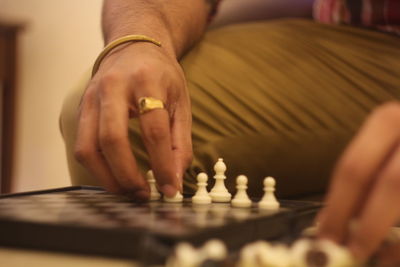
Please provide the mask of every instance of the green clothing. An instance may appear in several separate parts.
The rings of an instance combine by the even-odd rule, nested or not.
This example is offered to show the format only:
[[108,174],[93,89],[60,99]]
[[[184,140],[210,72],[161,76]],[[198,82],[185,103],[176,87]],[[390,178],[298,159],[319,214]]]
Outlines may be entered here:
[[[185,191],[190,193],[195,187],[195,174],[204,170],[212,178],[214,162],[221,156],[227,164],[227,186],[233,193],[237,174],[246,174],[249,179],[249,194],[259,197],[262,193],[262,181],[265,176],[274,176],[277,181],[277,192],[279,197],[300,197],[323,192],[326,188],[333,165],[352,135],[372,109],[383,102],[400,99],[400,38],[389,34],[346,26],[326,25],[303,19],[283,19],[227,26],[211,31],[180,61],[185,71],[192,102],[194,161],[185,178]],[[71,177],[73,184],[92,184],[96,183],[74,159],[72,151],[77,123],[76,119],[77,107],[89,76],[66,98],[61,117],[61,124],[66,146]],[[149,168],[144,147],[140,140],[137,121],[133,119],[130,123],[129,131],[132,147],[139,164],[144,171]]]

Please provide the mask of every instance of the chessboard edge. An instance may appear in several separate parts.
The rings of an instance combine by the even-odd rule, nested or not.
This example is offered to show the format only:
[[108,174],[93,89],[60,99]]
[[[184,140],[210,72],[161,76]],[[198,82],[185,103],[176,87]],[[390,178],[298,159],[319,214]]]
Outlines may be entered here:
[[71,186],[56,188],[37,190],[22,192],[6,194],[0,194],[0,199],[3,198],[15,197],[31,195],[43,194],[50,193],[65,192],[77,190],[86,190],[101,191],[105,191],[104,188],[97,186],[83,185],[79,185],[77,186]]

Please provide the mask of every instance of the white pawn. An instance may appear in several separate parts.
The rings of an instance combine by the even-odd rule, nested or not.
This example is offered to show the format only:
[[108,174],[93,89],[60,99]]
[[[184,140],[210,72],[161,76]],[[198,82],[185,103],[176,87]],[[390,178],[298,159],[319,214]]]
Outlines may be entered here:
[[277,200],[274,194],[275,189],[275,185],[276,183],[274,178],[272,177],[266,177],[263,182],[264,186],[263,190],[265,192],[263,197],[259,203],[258,204],[260,209],[275,210],[279,209],[280,205],[280,204]]
[[215,180],[215,184],[210,193],[213,202],[230,202],[231,198],[231,194],[230,194],[225,186],[224,181],[226,178],[225,174],[226,168],[226,166],[222,158],[219,158],[217,162],[214,166],[215,175],[214,178]]
[[259,264],[257,261],[256,255],[257,251],[255,248],[255,244],[251,243],[242,248],[240,251],[239,258],[238,266],[241,267],[251,267],[258,266]]
[[331,267],[357,266],[356,261],[348,249],[333,242],[329,240],[322,240],[300,239],[295,242],[292,246],[291,251],[291,259],[293,266],[298,267],[302,267],[315,266],[321,256],[319,255],[323,255],[326,259],[327,264],[324,266]]
[[263,266],[286,267],[297,267],[296,262],[293,263],[291,257],[291,251],[286,245],[280,244],[274,244],[276,245],[265,246],[264,248],[260,247],[258,247],[258,252],[256,256],[258,261],[260,265],[258,266]]
[[226,258],[228,253],[225,244],[221,241],[217,239],[211,239],[204,244],[200,251],[200,253],[202,260],[203,261],[208,260],[206,259],[217,261],[222,261]]
[[199,258],[199,253],[194,247],[187,243],[179,243],[175,248],[173,255],[167,259],[166,266],[167,267],[197,267],[199,264],[200,259]]
[[163,198],[165,202],[174,203],[178,203],[183,202],[183,196],[178,190],[174,197],[168,197],[164,195],[164,198]]
[[146,174],[146,178],[150,188],[150,201],[153,201],[158,200],[161,198],[161,194],[158,191],[156,187],[156,181],[154,177],[153,171],[151,170],[149,170]]
[[247,177],[243,175],[239,175],[236,180],[236,186],[237,192],[232,201],[232,206],[235,207],[244,208],[251,207],[252,203],[246,192],[247,188],[248,179]]
[[197,175],[197,186],[198,188],[195,194],[192,198],[192,202],[195,204],[207,204],[211,203],[211,198],[208,193],[206,188],[207,184],[208,177],[206,173],[202,172]]

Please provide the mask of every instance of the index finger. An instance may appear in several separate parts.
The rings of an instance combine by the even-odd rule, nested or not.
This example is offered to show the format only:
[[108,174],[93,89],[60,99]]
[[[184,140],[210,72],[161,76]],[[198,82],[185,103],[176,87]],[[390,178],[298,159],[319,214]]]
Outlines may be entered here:
[[330,190],[327,197],[327,205],[320,216],[319,227],[319,235],[337,242],[342,243],[346,237],[349,222],[356,214],[364,199],[367,195],[376,175],[382,167],[383,163],[394,147],[399,137],[400,132],[396,128],[394,122],[398,120],[397,116],[393,116],[394,110],[400,110],[398,106],[393,104],[389,104],[378,109],[362,127],[359,133],[347,149],[338,164],[334,173]]
[[173,154],[171,134],[170,119],[167,109],[154,109],[140,115],[139,120],[142,134],[142,138],[149,156],[151,166],[156,178],[160,190],[168,197],[173,197],[181,186],[179,184],[179,180],[177,176],[177,172]]

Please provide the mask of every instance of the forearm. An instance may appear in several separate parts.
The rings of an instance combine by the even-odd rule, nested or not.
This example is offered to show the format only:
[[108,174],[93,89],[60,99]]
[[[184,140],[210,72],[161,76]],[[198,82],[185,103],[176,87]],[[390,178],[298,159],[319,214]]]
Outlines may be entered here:
[[171,1],[159,0],[105,0],[103,7],[102,25],[105,42],[106,44],[122,36],[130,34],[144,34],[160,41],[166,50],[178,58],[196,41],[200,38],[206,27],[207,22],[207,18],[211,8],[208,0],[175,0]]

